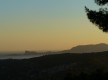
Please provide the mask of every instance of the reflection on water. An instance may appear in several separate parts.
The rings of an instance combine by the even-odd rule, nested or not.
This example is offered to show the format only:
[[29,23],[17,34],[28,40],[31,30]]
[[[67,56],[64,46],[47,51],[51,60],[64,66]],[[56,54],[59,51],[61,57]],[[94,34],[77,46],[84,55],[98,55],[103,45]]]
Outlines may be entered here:
[[0,59],[26,59],[35,57],[39,57],[44,55],[46,54],[1,54],[0,57]]
[[6,53],[0,52],[0,59],[25,59],[37,57],[44,56],[45,55],[58,54],[57,52],[49,52],[51,51],[45,52],[38,52],[30,51],[27,51],[23,52],[10,52]]

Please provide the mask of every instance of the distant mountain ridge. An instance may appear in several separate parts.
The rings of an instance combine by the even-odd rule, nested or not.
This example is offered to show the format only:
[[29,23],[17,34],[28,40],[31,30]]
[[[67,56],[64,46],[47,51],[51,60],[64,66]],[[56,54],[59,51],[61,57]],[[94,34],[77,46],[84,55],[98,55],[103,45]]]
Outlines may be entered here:
[[61,51],[61,53],[86,53],[99,52],[108,51],[108,44],[102,43],[98,44],[94,44],[86,45],[79,45],[68,50]]
[[48,55],[51,54],[55,54],[68,53],[88,53],[97,52],[101,52],[108,51],[108,44],[104,43],[99,43],[101,44],[93,44],[83,45],[79,45],[67,50],[58,51],[52,52],[54,51],[41,52],[29,51],[25,51],[25,54],[44,54]]

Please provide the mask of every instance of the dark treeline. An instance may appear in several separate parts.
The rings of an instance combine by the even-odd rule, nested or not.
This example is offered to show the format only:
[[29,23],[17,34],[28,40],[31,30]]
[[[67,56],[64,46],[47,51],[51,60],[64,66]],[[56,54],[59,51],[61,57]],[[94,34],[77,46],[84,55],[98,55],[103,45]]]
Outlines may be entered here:
[[96,80],[105,80],[105,77],[107,80],[108,72],[108,52],[99,52],[101,53],[96,53],[74,54],[68,53],[66,54],[62,54],[48,55],[40,57],[28,59],[16,60],[14,59],[0,60],[0,80],[91,80],[89,79]]
[[72,75],[72,73],[67,73],[65,77],[64,76],[64,80],[108,80],[108,72],[104,72],[100,69],[97,69],[96,71],[89,74],[82,72],[80,74],[76,75]]

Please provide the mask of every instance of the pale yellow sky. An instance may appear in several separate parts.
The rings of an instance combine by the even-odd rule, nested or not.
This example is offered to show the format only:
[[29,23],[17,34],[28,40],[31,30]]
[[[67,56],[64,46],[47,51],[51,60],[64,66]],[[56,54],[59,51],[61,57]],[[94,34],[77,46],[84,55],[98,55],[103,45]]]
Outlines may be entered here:
[[[66,22],[67,21],[59,21],[55,20],[53,25],[53,21],[49,21],[44,24],[38,25],[40,24],[33,24],[30,26],[40,26],[37,28],[32,28],[32,29],[28,27],[28,29],[22,30],[20,30],[20,27],[18,31],[13,29],[14,30],[9,29],[5,29],[6,33],[4,32],[3,31],[1,35],[0,33],[1,40],[0,38],[0,50],[3,51],[16,51],[33,50],[61,50],[68,49],[74,46],[84,44],[92,44],[103,43],[107,43],[108,38],[107,36],[108,34],[106,33],[101,32],[103,31],[98,30],[98,28],[94,26],[94,25],[90,23],[85,19],[86,22],[84,22],[84,20],[80,22],[72,22],[75,24],[71,24],[72,21],[70,20]],[[43,29],[40,28],[43,27]],[[7,25],[10,26],[12,25]],[[49,28],[44,28],[47,27]],[[54,27],[56,28],[51,28]],[[72,28],[73,27],[75,28]]]
[[108,34],[106,33],[104,33],[91,23],[89,21],[86,16],[85,9],[84,11],[84,6],[88,4],[89,6],[93,6],[93,3],[88,0],[88,2],[83,0],[83,1],[79,3],[79,0],[74,0],[76,1],[71,0],[65,1],[67,0],[57,0],[53,1],[45,0],[47,1],[41,0],[43,1],[24,0],[25,2],[20,1],[22,0],[17,0],[15,1],[11,1],[6,3],[6,1],[0,1],[0,6],[1,4],[0,11],[1,9],[0,18],[0,51],[19,51],[32,50],[36,51],[45,50],[60,50],[69,49],[73,47],[74,46],[84,44],[91,44],[104,43],[108,43]]

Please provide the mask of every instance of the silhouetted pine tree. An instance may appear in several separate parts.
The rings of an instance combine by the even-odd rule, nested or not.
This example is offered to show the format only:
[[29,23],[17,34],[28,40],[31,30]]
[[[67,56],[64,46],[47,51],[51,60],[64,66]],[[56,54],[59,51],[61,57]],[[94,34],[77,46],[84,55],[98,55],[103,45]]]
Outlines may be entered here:
[[[100,29],[104,32],[108,32],[108,9],[106,8],[99,8],[99,10],[98,11],[94,10],[91,10],[86,7],[85,8],[88,18],[90,21],[91,22],[97,26],[100,28],[98,29]],[[108,0],[94,0],[97,5],[99,6],[103,6],[107,4],[108,4]]]

